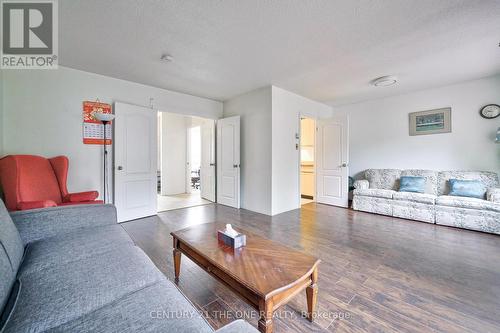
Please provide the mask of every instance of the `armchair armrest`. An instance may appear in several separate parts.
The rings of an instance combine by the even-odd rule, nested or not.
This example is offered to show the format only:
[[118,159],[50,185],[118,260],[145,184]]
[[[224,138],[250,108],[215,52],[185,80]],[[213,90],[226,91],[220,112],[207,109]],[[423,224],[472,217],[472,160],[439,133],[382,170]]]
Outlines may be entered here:
[[98,196],[98,192],[96,191],[85,191],[87,192],[70,193],[65,196],[64,201],[67,202],[75,202],[73,203],[88,201],[94,201]]
[[58,205],[52,200],[42,200],[38,201],[29,201],[19,202],[17,205],[17,209],[22,210],[28,210],[42,208],[52,207],[56,207]]
[[486,196],[488,201],[494,202],[496,203],[500,203],[500,188],[488,188]]
[[94,205],[60,206],[41,209],[36,209],[24,211],[17,211],[10,214],[18,230],[25,245],[34,241],[62,234],[68,233],[80,228],[89,228],[113,224],[117,223],[116,208],[112,205],[106,205],[98,204]]
[[353,185],[355,189],[367,189],[369,188],[369,184],[368,180],[356,180]]

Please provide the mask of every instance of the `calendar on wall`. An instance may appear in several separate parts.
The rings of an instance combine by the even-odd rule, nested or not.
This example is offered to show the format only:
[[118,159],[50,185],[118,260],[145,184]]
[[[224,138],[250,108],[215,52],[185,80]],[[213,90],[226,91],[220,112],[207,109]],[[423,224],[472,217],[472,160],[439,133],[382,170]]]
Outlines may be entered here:
[[[93,144],[104,145],[104,127],[102,123],[95,118],[94,114],[98,112],[103,113],[111,113],[111,105],[104,103],[88,101],[83,101],[83,144]],[[106,144],[111,146],[112,142],[112,126],[110,121],[106,126]]]

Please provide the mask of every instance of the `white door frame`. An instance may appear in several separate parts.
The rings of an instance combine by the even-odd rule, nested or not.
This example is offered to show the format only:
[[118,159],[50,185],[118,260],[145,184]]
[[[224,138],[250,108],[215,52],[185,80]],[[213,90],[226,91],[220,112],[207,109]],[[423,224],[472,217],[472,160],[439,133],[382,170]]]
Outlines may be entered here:
[[[301,201],[302,197],[301,195],[302,191],[301,182],[301,160],[302,154],[301,150],[302,146],[302,129],[301,122],[302,118],[312,119],[314,122],[315,132],[317,129],[316,125],[317,121],[317,117],[305,114],[299,114],[298,117],[298,157],[298,185],[299,191],[298,195],[299,199],[299,208],[302,206]],[[316,195],[317,197],[316,188],[316,177],[317,173],[316,166],[317,168],[316,157],[316,134],[314,136],[315,141],[313,146],[314,150],[314,164],[313,168],[314,172],[314,192],[313,201],[316,202]]]

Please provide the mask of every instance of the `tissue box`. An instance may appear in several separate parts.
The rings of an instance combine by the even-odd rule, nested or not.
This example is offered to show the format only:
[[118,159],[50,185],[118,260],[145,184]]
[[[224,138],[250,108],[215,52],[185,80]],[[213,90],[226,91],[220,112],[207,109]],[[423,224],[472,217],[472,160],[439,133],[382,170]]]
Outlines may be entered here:
[[236,249],[246,245],[246,235],[242,234],[239,234],[234,237],[232,237],[219,230],[217,233],[218,233],[217,237],[219,242],[225,244],[223,245],[229,246]]

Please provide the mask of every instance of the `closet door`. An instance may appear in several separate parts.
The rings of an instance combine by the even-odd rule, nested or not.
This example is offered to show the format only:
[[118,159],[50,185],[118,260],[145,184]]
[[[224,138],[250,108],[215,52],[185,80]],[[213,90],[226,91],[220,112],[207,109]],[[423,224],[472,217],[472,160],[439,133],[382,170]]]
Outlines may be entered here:
[[236,116],[217,120],[217,203],[237,208],[240,208],[240,117]]
[[344,207],[348,207],[348,124],[347,117],[335,117],[317,121],[316,141],[317,163],[316,187],[317,191],[316,202],[321,203]]

